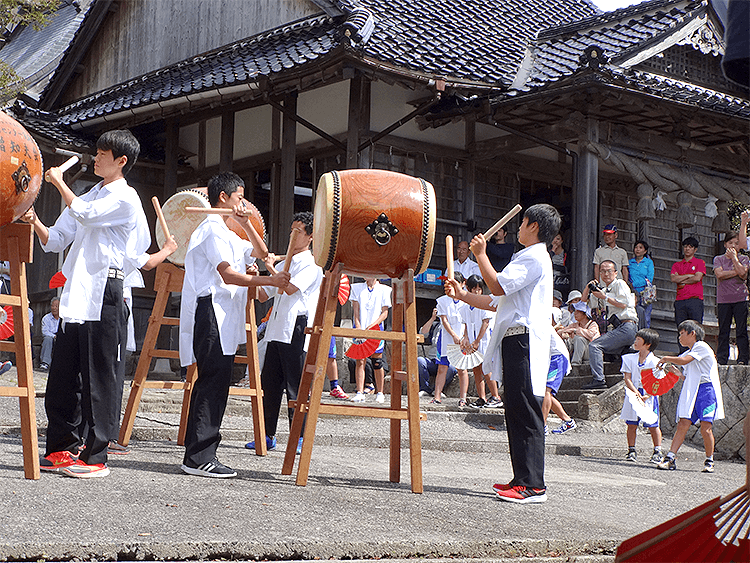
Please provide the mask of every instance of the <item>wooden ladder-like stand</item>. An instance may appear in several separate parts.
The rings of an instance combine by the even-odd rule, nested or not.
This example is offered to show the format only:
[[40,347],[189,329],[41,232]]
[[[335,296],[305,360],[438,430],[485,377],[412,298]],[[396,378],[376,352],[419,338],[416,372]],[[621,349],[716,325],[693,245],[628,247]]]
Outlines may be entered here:
[[18,387],[0,387],[0,397],[19,397],[24,466],[24,474],[27,479],[40,479],[40,473],[35,403],[35,390],[33,382],[33,371],[28,310],[29,306],[26,273],[26,263],[33,262],[33,227],[29,224],[18,224],[14,223],[0,227],[0,256],[10,262],[11,294],[0,294],[0,305],[12,305],[15,330],[14,342],[0,342],[0,350],[14,352],[16,356]]
[[[394,342],[391,354],[391,398],[390,407],[321,404],[331,336],[370,338],[373,332],[368,330],[334,327],[339,282],[345,266],[340,264],[325,275],[311,333],[311,338],[301,379],[297,401],[290,404],[295,410],[281,474],[288,475],[292,473],[297,445],[304,424],[305,433],[297,472],[296,485],[305,486],[307,481],[317,421],[319,414],[384,418],[390,419],[390,482],[400,482],[401,420],[408,420],[411,478],[411,490],[415,493],[423,493],[420,420],[426,417],[419,410],[419,389],[417,347],[422,338],[418,335],[413,270],[409,270],[400,279],[392,279],[393,327],[404,327],[404,332],[394,331],[377,332],[377,338]],[[401,383],[407,381],[407,406],[402,408]],[[405,359],[406,371],[402,371]]]
[[[183,390],[183,399],[177,445],[184,445],[192,389],[195,378],[199,376],[195,363],[188,367],[185,382],[173,381],[146,381],[150,367],[152,358],[162,358],[179,359],[179,352],[175,350],[157,349],[157,340],[162,326],[179,326],[179,318],[164,316],[169,298],[172,292],[181,292],[184,278],[184,269],[166,262],[157,266],[155,286],[156,296],[133,381],[126,409],[121,426],[118,440],[121,445],[128,445],[131,436],[136,414],[145,388]],[[229,395],[251,397],[251,404],[256,455],[267,455],[258,352],[257,329],[254,304],[256,293],[256,288],[249,288],[246,309],[247,356],[235,356],[235,363],[246,364],[249,369],[250,388],[230,387]]]

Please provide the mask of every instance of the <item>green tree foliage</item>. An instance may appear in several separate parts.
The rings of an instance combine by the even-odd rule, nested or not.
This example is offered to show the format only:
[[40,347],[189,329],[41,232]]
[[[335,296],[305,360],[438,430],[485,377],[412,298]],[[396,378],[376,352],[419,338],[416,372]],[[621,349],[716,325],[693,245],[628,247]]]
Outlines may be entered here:
[[[31,26],[34,30],[42,29],[49,21],[50,15],[59,5],[59,0],[0,0],[0,30],[9,30],[16,26]],[[21,78],[10,65],[0,61],[0,100],[7,100],[12,98],[22,91],[23,85]]]

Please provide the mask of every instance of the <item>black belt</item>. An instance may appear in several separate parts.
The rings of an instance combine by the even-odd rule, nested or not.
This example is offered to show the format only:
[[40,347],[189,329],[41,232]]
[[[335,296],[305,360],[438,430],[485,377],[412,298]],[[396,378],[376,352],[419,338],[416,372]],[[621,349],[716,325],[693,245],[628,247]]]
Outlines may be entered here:
[[108,278],[111,278],[120,280],[124,280],[124,274],[123,270],[115,268],[110,267],[108,270]]

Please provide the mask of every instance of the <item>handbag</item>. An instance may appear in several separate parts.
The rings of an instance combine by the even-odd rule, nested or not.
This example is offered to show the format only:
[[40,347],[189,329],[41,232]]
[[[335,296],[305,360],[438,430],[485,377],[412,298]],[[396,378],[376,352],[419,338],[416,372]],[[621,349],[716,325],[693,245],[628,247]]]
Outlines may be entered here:
[[654,303],[657,301],[657,290],[656,286],[646,279],[646,286],[640,295],[642,304],[646,305]]

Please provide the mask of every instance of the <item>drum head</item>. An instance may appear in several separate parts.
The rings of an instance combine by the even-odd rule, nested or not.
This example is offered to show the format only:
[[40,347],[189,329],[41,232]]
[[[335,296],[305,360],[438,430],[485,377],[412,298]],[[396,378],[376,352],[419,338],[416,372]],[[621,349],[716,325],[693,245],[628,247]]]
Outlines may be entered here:
[[313,246],[312,251],[316,264],[325,270],[333,266],[331,253],[337,248],[338,230],[334,231],[334,225],[338,226],[340,218],[333,215],[338,212],[340,201],[334,209],[334,182],[339,180],[329,171],[321,176],[316,193],[314,208],[313,233]]
[[[206,218],[206,214],[185,212],[185,207],[199,207],[210,208],[207,195],[198,190],[189,189],[174,194],[162,205],[162,210],[171,235],[175,238],[179,248],[167,259],[178,266],[184,266],[185,257],[190,237],[200,223]],[[155,229],[155,235],[158,247],[162,248],[166,240],[162,229],[158,224]]]

